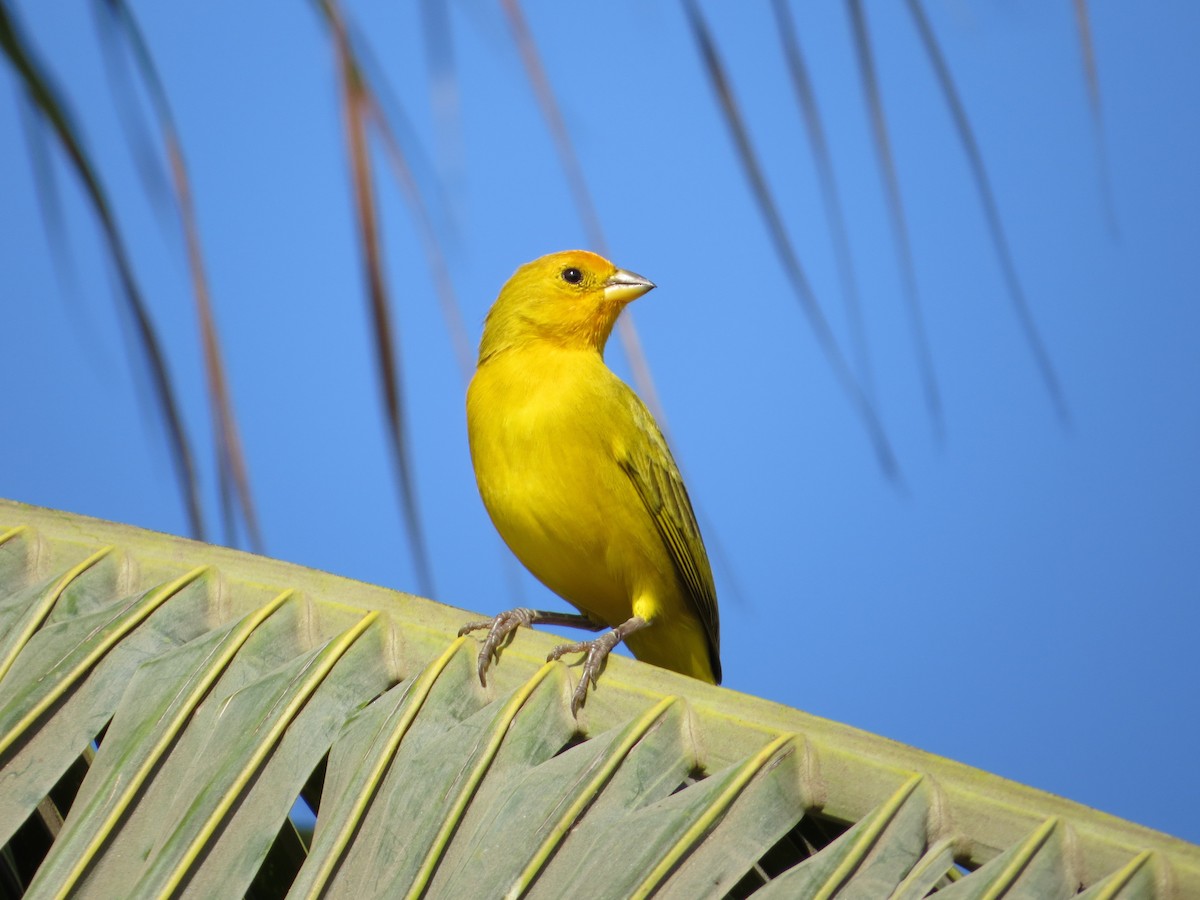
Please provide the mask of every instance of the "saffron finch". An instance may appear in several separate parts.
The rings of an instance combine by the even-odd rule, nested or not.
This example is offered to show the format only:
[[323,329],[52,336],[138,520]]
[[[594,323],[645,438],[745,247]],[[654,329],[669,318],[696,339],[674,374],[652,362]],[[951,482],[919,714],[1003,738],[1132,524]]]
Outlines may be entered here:
[[518,608],[464,627],[459,634],[488,629],[477,665],[481,682],[501,643],[520,625],[560,624],[607,632],[596,639],[557,646],[548,659],[579,652],[587,655],[571,706],[576,714],[612,649],[623,640],[638,659],[712,683],[720,683],[718,608],[709,561],[683,481],[662,434],[645,405],[603,362],[605,344],[623,307],[656,285],[591,252],[567,251],[546,256],[520,267],[504,286],[486,318],[476,371],[466,396],[470,452],[481,497],[498,532],[520,561],[544,584],[579,610],[579,615]]

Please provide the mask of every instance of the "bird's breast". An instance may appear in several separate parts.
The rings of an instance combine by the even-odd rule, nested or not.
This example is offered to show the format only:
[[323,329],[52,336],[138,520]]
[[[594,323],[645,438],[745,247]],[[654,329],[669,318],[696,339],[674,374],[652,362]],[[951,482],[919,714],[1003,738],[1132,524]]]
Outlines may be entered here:
[[604,481],[613,463],[611,445],[594,413],[604,418],[596,387],[583,373],[535,358],[519,366],[508,360],[495,360],[478,371],[468,392],[468,429],[472,458],[483,499],[501,531],[518,526],[581,530],[597,504],[597,480]]
[[473,464],[482,499],[499,533],[520,560],[547,586],[583,610],[615,624],[628,615],[633,576],[660,541],[636,493],[618,464],[613,450],[615,437],[629,429],[628,411],[611,383],[621,384],[600,361],[557,356],[507,354],[480,367],[468,391],[468,430]]

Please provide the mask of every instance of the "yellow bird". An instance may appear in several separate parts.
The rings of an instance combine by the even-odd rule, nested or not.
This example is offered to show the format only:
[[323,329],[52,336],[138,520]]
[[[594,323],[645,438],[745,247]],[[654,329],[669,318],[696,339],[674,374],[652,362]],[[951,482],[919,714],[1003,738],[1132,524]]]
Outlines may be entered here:
[[591,252],[567,251],[546,256],[520,267],[504,286],[486,318],[477,367],[467,394],[468,435],[479,492],[496,528],[513,553],[544,584],[582,612],[582,616],[518,608],[484,622],[470,622],[459,633],[488,628],[478,665],[481,682],[498,648],[518,626],[546,623],[609,631],[594,640],[557,646],[548,659],[578,652],[587,656],[571,707],[576,713],[613,647],[623,640],[638,659],[712,683],[720,683],[718,608],[709,561],[683,481],[662,434],[643,402],[602,361],[606,342],[623,307],[656,285]]

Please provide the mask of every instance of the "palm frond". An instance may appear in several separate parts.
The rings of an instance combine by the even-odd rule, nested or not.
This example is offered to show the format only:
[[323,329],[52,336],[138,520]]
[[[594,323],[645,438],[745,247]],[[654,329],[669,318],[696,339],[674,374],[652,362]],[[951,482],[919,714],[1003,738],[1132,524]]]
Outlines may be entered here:
[[857,380],[839,346],[786,230],[782,216],[774,200],[707,23],[695,0],[684,0],[684,9],[708,77],[736,147],[739,161],[746,176],[773,245],[819,347],[839,384],[863,422],[873,446],[881,469],[888,478],[899,481],[899,468],[877,411]]
[[945,435],[944,413],[918,287],[915,264],[887,124],[864,11],[860,0],[847,0],[859,69],[862,77],[869,120],[882,178],[897,251],[902,286],[926,404],[936,435],[940,438]]
[[418,584],[425,593],[433,593],[433,579],[422,521],[417,506],[416,488],[405,420],[401,365],[397,357],[391,305],[384,274],[373,178],[367,141],[367,126],[371,111],[371,102],[364,87],[338,6],[334,0],[326,0],[320,4],[331,28],[340,76],[344,121],[360,244],[363,254],[377,363],[392,456],[396,469],[401,505],[411,546]]
[[788,0],[771,0],[791,84],[803,118],[817,168],[825,213],[831,232],[858,371],[865,393],[875,402],[874,374],[867,342],[862,310],[843,207],[834,173],[832,156],[807,65],[800,46]]
[[[221,344],[215,320],[183,147],[165,90],[152,56],[133,12],[124,0],[100,0],[100,9],[128,44],[139,75],[148,92],[167,162],[174,202],[184,236],[203,353],[218,472],[218,480],[226,541],[236,545],[238,514],[244,524],[250,548],[262,553],[263,542],[253,497],[248,469],[228,381]],[[153,171],[149,150],[143,152],[142,172]]]
[[459,176],[465,156],[462,137],[460,90],[454,57],[449,5],[439,0],[420,0],[419,7],[429,70],[431,103],[436,125],[437,157],[443,169],[453,180]]
[[476,365],[446,256],[428,208],[395,133],[372,95],[367,95],[371,106],[370,122],[381,137],[395,180],[401,186],[417,224],[425,255],[430,267],[435,289],[464,383],[468,383]]
[[179,410],[179,405],[158,334],[145,303],[125,244],[112,212],[107,193],[59,94],[47,72],[34,57],[29,43],[20,32],[5,0],[0,0],[0,49],[17,75],[35,109],[49,126],[79,179],[100,224],[111,259],[116,269],[126,310],[133,321],[135,338],[149,369],[150,379],[159,413],[167,429],[170,450],[191,531],[196,536],[203,537],[205,532],[197,477],[191,448]]
[[1115,236],[1119,231],[1118,221],[1112,189],[1107,146],[1104,129],[1098,68],[1087,0],[1073,0],[1077,29],[1081,47],[1085,81],[1092,119],[1098,161],[1100,189],[1109,226]]
[[[475,674],[475,641],[452,636],[468,612],[261,557],[0,500],[0,874],[28,896],[240,896],[255,887],[275,896],[734,896],[987,896],[1185,898],[1200,893],[1200,848],[1046,794],[863,732],[623,658],[613,658],[578,720],[569,714],[573,669],[542,662],[555,637],[522,630],[482,688]],[[315,806],[315,832],[307,853],[287,817],[302,794]]]
[[1019,278],[981,152],[947,63],[919,0],[908,0],[907,5],[951,114],[970,167],[1013,306],[1026,341],[1034,355],[1035,363],[1056,413],[1063,422],[1069,422],[1070,414],[1066,399],[1049,353],[1033,318],[1032,312]]

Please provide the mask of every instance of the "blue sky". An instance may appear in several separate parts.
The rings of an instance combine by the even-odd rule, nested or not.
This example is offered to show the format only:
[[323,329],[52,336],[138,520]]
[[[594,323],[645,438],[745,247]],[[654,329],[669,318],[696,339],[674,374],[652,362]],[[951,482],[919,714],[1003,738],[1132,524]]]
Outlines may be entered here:
[[[678,6],[621,0],[579,12],[531,1],[527,12],[617,261],[660,285],[632,307],[692,495],[734,573],[717,567],[726,685],[885,735],[1196,841],[1200,604],[1200,315],[1194,276],[1200,237],[1200,80],[1194,76],[1200,12],[1195,4],[1091,4],[1116,228],[1109,227],[1071,3],[926,2],[979,139],[1024,287],[1068,399],[1070,425],[1057,420],[1016,322],[959,143],[902,4],[867,4],[945,419],[945,439],[936,438],[922,396],[894,249],[843,5],[805,3],[794,10],[830,137],[863,304],[880,410],[903,472],[902,489],[882,477],[862,429],[821,357],[758,217]],[[330,43],[310,8],[135,4],[173,105],[190,167],[211,288],[269,554],[399,590],[416,587],[382,434]],[[98,230],[71,174],[57,161],[67,234],[65,258],[49,252],[11,78],[0,96],[0,248],[5,294],[0,496],[177,533],[187,531],[161,429],[133,371]],[[352,6],[408,115],[441,232],[472,343],[500,285],[521,262],[587,240],[501,12],[490,4],[457,2],[451,6],[462,143],[440,143],[416,5]],[[560,608],[530,577],[515,575],[476,495],[466,444],[462,382],[411,216],[376,158],[417,477],[439,600],[486,613],[520,602]],[[215,466],[182,239],[169,211],[148,199],[103,68],[91,7],[18,2],[19,13],[65,91],[117,204],[200,458],[210,522],[217,520]],[[837,269],[810,153],[767,9],[704,3],[794,242],[843,348],[850,346]],[[629,371],[614,341],[609,363]]]

